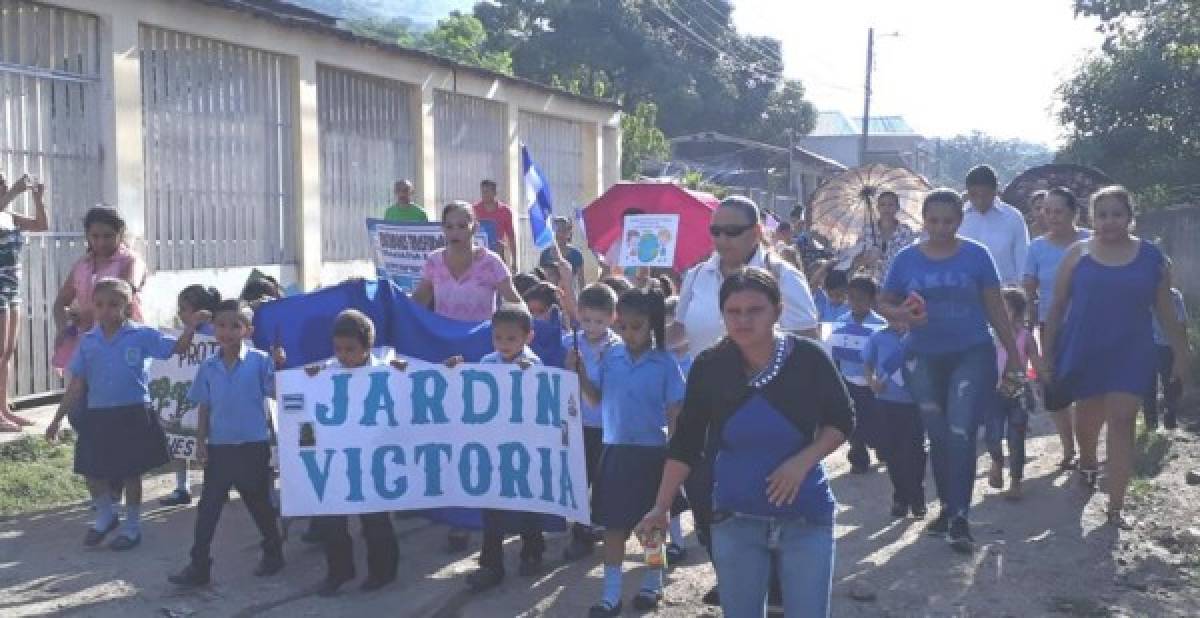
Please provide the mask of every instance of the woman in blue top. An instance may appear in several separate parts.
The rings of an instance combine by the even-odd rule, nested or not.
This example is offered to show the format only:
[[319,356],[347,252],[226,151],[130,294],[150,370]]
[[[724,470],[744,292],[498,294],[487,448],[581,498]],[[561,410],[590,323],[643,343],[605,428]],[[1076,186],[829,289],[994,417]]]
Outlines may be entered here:
[[776,324],[783,311],[780,287],[766,270],[750,267],[725,276],[718,296],[728,336],[696,357],[689,376],[684,404],[664,468],[654,508],[646,514],[637,530],[643,536],[667,529],[671,504],[691,470],[708,457],[714,461],[712,548],[721,605],[727,617],[765,616],[772,557],[777,559],[786,616],[828,616],[834,557],[833,517],[836,506],[821,461],[843,443],[854,427],[853,404],[830,356],[815,341],[778,332]]
[[1132,470],[1136,414],[1142,397],[1150,387],[1157,358],[1152,332],[1152,315],[1163,325],[1174,356],[1174,378],[1184,380],[1189,374],[1186,339],[1171,300],[1169,261],[1153,244],[1130,235],[1134,212],[1132,198],[1125,188],[1114,186],[1097,191],[1091,199],[1095,237],[1075,244],[1065,257],[1057,277],[1054,300],[1045,328],[1047,365],[1057,383],[1077,402],[1077,430],[1080,452],[1079,468],[1083,482],[1094,487],[1097,475],[1097,446],[1100,430],[1107,421],[1108,522],[1121,527],[1128,527],[1120,512]]
[[970,553],[973,543],[967,520],[975,476],[976,456],[975,444],[981,404],[997,383],[996,351],[988,328],[990,322],[1007,353],[1006,383],[1023,379],[1024,374],[1018,363],[1010,322],[1001,296],[999,276],[989,251],[982,245],[956,235],[963,218],[963,204],[957,191],[938,188],[927,195],[921,207],[926,238],[902,250],[891,264],[880,301],[880,311],[887,319],[910,325],[910,345],[905,380],[918,405],[930,444],[930,455],[941,512],[928,528],[930,534],[945,535],[957,551]]
[[[1026,327],[1031,330],[1041,324],[1045,341],[1044,326],[1053,301],[1056,276],[1064,256],[1073,244],[1091,236],[1090,230],[1076,226],[1079,207],[1078,200],[1072,191],[1064,187],[1056,187],[1048,190],[1040,205],[1040,218],[1047,232],[1030,242],[1023,274],[1023,286],[1029,299]],[[1047,393],[1046,406],[1050,410],[1060,437],[1063,454],[1059,466],[1065,470],[1074,467],[1076,454],[1074,426],[1069,401],[1065,401],[1051,389]]]

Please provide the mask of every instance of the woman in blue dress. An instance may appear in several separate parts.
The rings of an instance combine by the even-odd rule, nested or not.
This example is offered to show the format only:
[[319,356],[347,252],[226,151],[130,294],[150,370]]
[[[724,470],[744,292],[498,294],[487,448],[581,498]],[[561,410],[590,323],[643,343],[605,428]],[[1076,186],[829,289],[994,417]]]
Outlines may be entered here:
[[1097,445],[1101,428],[1107,423],[1108,522],[1128,529],[1121,511],[1132,470],[1136,414],[1143,394],[1149,390],[1157,357],[1152,335],[1151,316],[1156,316],[1166,332],[1175,359],[1174,379],[1184,379],[1189,375],[1187,349],[1183,328],[1175,314],[1170,293],[1170,267],[1167,259],[1156,246],[1130,234],[1134,213],[1133,199],[1126,189],[1114,185],[1094,193],[1091,203],[1095,233],[1092,239],[1076,243],[1065,257],[1057,277],[1053,303],[1046,325],[1046,343],[1055,382],[1077,402],[1077,434],[1080,452],[1079,472],[1084,483],[1094,488],[1098,472]]

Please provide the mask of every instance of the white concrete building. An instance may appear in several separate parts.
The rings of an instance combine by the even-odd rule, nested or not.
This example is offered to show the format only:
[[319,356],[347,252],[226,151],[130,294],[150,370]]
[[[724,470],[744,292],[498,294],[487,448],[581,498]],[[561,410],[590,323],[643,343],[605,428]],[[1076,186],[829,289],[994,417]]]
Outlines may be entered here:
[[[417,200],[433,215],[448,199],[476,200],[480,179],[495,178],[505,199],[524,217],[519,145],[525,142],[551,182],[557,209],[566,214],[597,196],[619,176],[619,111],[616,105],[445,60],[425,53],[355,37],[324,16],[265,0],[0,0],[0,172],[11,178],[28,171],[46,182],[53,230],[30,238],[22,294],[28,310],[18,351],[14,394],[36,393],[56,387],[58,381],[46,371],[53,329],[48,308],[68,266],[83,253],[81,215],[97,202],[116,206],[129,223],[131,243],[146,257],[153,274],[144,294],[149,323],[170,323],[178,290],[193,282],[216,284],[224,294],[236,295],[253,267],[305,290],[372,273],[364,218],[383,215],[395,178],[413,178]],[[524,264],[532,260],[528,224],[518,224]],[[31,208],[26,197],[13,207]]]

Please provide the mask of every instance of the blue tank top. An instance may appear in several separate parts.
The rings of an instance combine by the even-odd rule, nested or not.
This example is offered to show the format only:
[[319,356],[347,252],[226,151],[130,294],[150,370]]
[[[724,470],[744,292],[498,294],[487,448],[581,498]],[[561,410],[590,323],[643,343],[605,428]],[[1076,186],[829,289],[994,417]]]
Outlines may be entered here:
[[1089,255],[1082,256],[1073,273],[1070,285],[1070,301],[1062,332],[1056,343],[1057,374],[1065,378],[1094,363],[1133,361],[1137,363],[1143,358],[1153,358],[1152,309],[1155,303],[1165,258],[1159,249],[1147,241],[1141,241],[1137,254],[1130,263],[1120,266],[1107,266],[1098,262]]

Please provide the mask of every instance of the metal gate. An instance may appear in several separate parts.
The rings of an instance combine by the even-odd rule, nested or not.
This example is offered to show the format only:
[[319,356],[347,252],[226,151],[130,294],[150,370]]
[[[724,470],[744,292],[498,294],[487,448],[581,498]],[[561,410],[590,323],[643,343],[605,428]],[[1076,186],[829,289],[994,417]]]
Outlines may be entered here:
[[283,56],[169,30],[144,26],[140,28],[140,45],[144,141],[147,261],[154,269],[173,270],[277,264],[296,260],[296,205],[294,197],[293,112],[294,62]]
[[[572,217],[575,208],[582,208],[583,184],[583,131],[580,123],[535,113],[521,112],[519,116],[518,129],[521,143],[528,148],[530,155],[549,182],[554,214]],[[520,205],[514,205],[515,210],[519,213],[520,263],[528,269],[537,263],[539,253],[534,245],[526,206],[529,197],[523,181],[519,191]],[[581,239],[577,232],[576,237],[577,245]]]
[[453,200],[477,201],[479,197],[479,184],[484,178],[498,181],[502,195],[506,189],[505,109],[503,105],[470,96],[438,91],[435,96],[435,115],[437,198],[442,205]]
[[[102,200],[101,157],[98,110],[100,77],[97,20],[93,16],[20,0],[0,0],[0,172],[12,181],[26,172],[45,183],[52,232],[31,235],[22,256],[24,274],[20,289],[23,317],[9,380],[9,396],[21,396],[61,389],[61,380],[49,369],[54,333],[51,305],[69,268],[84,252],[81,228],[83,212]],[[10,207],[17,212],[32,213],[32,202],[26,194]]]
[[370,259],[370,251],[364,220],[369,217],[381,218],[392,199],[392,185],[395,180],[413,178],[414,163],[410,108],[410,88],[403,84],[347,71],[320,66],[317,72],[321,193],[322,253],[325,260]]

